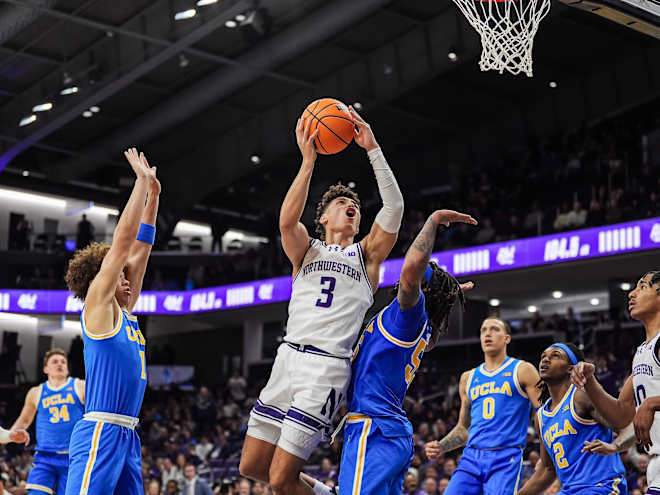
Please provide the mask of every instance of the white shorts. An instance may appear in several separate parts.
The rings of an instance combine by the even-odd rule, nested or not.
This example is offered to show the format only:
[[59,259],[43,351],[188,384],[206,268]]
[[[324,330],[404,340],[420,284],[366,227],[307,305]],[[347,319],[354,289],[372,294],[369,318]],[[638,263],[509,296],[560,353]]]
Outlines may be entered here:
[[647,477],[647,483],[648,489],[647,493],[657,494],[660,493],[660,456],[656,455],[651,455],[650,458],[646,473]]
[[279,347],[268,383],[262,391],[250,414],[247,435],[279,446],[288,452],[306,460],[322,439],[327,439],[332,427],[332,419],[345,399],[351,376],[350,360],[321,354],[300,345],[298,349],[285,342]]

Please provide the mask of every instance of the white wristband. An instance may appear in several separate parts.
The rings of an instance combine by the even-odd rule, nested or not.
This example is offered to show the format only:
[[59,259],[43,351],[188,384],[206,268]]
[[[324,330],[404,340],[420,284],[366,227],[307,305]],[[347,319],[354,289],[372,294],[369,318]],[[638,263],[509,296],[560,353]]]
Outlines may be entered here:
[[376,148],[368,152],[368,156],[374,171],[383,206],[376,216],[375,221],[383,230],[389,233],[397,233],[400,227],[403,215],[404,203],[402,195],[394,175],[385,158],[381,148]]
[[0,427],[0,442],[1,444],[5,444],[10,442],[10,431]]

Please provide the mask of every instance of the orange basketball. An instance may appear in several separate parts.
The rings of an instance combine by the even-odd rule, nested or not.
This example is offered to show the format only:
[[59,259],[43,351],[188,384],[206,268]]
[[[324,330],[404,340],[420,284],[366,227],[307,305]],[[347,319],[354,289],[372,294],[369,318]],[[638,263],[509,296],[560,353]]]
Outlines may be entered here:
[[354,130],[354,125],[349,113],[347,106],[338,100],[331,98],[321,98],[309,104],[303,113],[302,117],[306,120],[311,118],[310,131],[310,135],[318,128],[319,132],[315,140],[315,145],[318,152],[322,154],[334,154],[340,152],[348,146],[353,138]]

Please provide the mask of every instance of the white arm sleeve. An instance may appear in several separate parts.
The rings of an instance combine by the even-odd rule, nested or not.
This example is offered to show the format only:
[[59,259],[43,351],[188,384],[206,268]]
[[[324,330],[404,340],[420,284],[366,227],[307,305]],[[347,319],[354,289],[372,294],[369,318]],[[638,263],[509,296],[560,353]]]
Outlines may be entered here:
[[381,148],[377,148],[368,152],[368,156],[374,171],[383,206],[376,216],[375,221],[385,232],[392,233],[397,233],[400,227],[402,219],[404,207],[404,203],[402,195],[396,180],[385,158]]
[[5,444],[10,442],[10,431],[0,427],[0,444]]

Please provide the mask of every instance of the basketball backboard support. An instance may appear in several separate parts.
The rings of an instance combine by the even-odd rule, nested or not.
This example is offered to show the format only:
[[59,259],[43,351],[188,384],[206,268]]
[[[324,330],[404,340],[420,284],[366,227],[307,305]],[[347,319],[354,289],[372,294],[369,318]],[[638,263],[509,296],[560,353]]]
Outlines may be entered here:
[[566,5],[590,12],[655,38],[660,39],[660,0],[559,0]]

